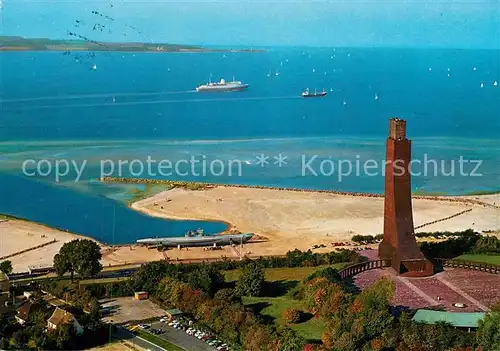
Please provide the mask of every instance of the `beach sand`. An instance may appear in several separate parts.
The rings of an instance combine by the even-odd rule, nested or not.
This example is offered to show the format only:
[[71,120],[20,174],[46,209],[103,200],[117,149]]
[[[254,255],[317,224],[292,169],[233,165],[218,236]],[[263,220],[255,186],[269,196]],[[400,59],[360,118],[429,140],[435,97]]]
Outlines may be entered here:
[[36,247],[43,244],[47,245],[37,249],[18,254],[12,257],[5,258],[5,260],[10,260],[13,265],[14,271],[27,271],[28,266],[36,266],[41,267],[52,266],[53,258],[58,252],[64,243],[79,238],[85,238],[85,237],[69,233],[28,221],[13,219],[0,221],[0,257],[14,254],[27,249]]
[[[219,250],[209,251],[202,248],[174,249],[162,252],[134,245],[125,245],[110,247],[102,245],[103,266],[136,263],[165,259],[169,260],[230,257],[235,258],[245,253],[251,256],[270,255],[281,255],[296,248],[307,251],[312,245],[323,244],[327,246],[314,252],[332,251],[331,243],[348,241],[353,235],[381,234],[383,229],[383,198],[342,195],[325,193],[219,186],[211,189],[191,191],[178,188],[166,191],[132,204],[132,208],[153,216],[178,219],[215,220],[227,222],[232,231],[250,232],[266,239],[245,244],[242,248],[225,247]],[[0,257],[42,244],[57,239],[56,243],[11,257],[15,271],[26,271],[29,266],[51,266],[54,256],[65,242],[82,237],[35,223],[13,219],[0,223]],[[473,204],[434,200],[413,199],[414,222],[416,226],[445,218],[469,209],[466,213],[420,228],[416,232],[433,231],[457,231],[471,228],[477,231],[495,231],[500,234],[500,209]],[[492,203],[500,204],[500,194],[469,197],[468,198]]]
[[[234,230],[254,233],[267,238],[269,242],[262,242],[245,245],[245,252],[250,251],[255,255],[283,254],[296,248],[303,250],[309,249],[313,245],[326,244],[331,249],[331,243],[349,240],[354,234],[375,235],[383,232],[383,198],[331,194],[327,193],[287,191],[270,189],[242,188],[220,186],[212,189],[192,191],[178,188],[162,192],[149,198],[133,203],[133,208],[153,216],[182,219],[217,220],[228,222]],[[496,230],[500,229],[500,211],[494,208],[456,202],[421,199],[413,199],[414,222],[416,227],[471,209],[470,211],[450,219],[422,227],[416,232],[435,231],[457,231],[471,228],[477,231]],[[486,195],[488,203],[500,203],[500,195]]]

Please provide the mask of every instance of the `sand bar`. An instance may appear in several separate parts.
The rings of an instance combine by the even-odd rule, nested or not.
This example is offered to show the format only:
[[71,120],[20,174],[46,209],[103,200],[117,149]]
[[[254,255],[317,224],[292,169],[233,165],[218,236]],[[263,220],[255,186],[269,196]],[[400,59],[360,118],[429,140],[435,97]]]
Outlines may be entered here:
[[[167,218],[209,220],[220,220],[230,223],[233,229],[243,232],[252,232],[267,238],[269,242],[246,245],[256,255],[283,254],[292,249],[297,248],[304,250],[316,244],[328,245],[332,242],[349,240],[353,235],[381,234],[383,225],[383,198],[343,195],[319,192],[306,192],[224,186],[202,190],[186,190],[178,188],[168,190],[133,204],[132,208],[154,216]],[[500,229],[500,212],[498,208],[483,206],[479,204],[449,201],[449,198],[443,196],[442,200],[417,198],[413,200],[414,221],[416,226],[433,222],[470,209],[469,211],[450,219],[424,226],[417,231],[456,231],[471,228],[477,231],[496,230]],[[500,203],[500,195],[487,195],[488,202]],[[472,199],[480,201],[481,195]]]
[[[327,246],[317,252],[332,250],[331,242],[347,241],[355,234],[381,234],[383,224],[383,198],[345,195],[321,192],[307,192],[223,186],[201,190],[186,190],[178,188],[168,190],[133,204],[132,208],[150,215],[165,218],[226,221],[233,230],[256,233],[268,240],[246,244],[243,249],[227,247],[214,251],[207,251],[202,248],[176,249],[163,252],[134,245],[123,245],[112,247],[102,245],[104,266],[168,259],[216,258],[225,257],[238,258],[242,253],[253,256],[268,255],[281,255],[296,248],[307,250],[313,245],[323,244]],[[81,237],[77,235],[54,229],[35,223],[19,220],[0,221],[0,257],[33,247],[57,239],[55,243],[11,257],[15,271],[26,271],[29,266],[50,266],[54,256],[65,242]],[[453,202],[444,197],[445,201],[414,198],[413,205],[415,226],[433,222],[470,209],[461,215],[422,227],[416,231],[457,231],[471,228],[477,231],[495,231],[500,234],[500,210],[494,206],[486,207],[476,203]],[[462,197],[493,204],[500,205],[500,194],[469,197]]]

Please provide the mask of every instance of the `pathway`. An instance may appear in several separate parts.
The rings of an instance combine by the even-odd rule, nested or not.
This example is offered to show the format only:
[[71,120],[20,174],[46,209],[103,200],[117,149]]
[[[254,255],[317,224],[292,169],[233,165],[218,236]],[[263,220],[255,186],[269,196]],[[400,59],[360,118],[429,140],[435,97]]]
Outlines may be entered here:
[[439,281],[448,287],[453,290],[467,300],[481,309],[486,312],[490,311],[490,309],[486,306],[477,300],[475,299],[465,292],[449,282],[445,280],[442,276],[438,275],[437,278]]

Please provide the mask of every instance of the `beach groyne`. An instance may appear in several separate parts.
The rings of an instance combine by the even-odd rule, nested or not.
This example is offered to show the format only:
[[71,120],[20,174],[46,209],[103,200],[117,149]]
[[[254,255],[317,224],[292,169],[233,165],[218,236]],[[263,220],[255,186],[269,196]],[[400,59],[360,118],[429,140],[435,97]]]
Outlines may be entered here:
[[446,217],[429,222],[414,227],[415,230],[420,229],[426,226],[427,226],[441,222],[454,218],[469,212],[472,211],[472,208],[469,208],[465,210]]
[[[336,190],[308,189],[288,187],[267,186],[240,184],[217,183],[188,181],[181,181],[141,178],[107,177],[103,177],[99,180],[104,183],[146,184],[165,185],[175,188],[184,188],[192,190],[204,190],[217,187],[227,187],[242,188],[285,191],[317,193],[324,193],[336,195],[350,196],[370,198],[384,198],[384,194],[341,191]],[[493,208],[494,209],[500,209],[500,206],[475,199],[451,196],[435,196],[413,195],[411,199],[416,199],[449,202]]]
[[36,246],[32,247],[7,255],[0,257],[0,260],[4,260],[8,258],[14,257],[21,254],[31,251],[37,250],[38,249],[52,244],[58,242],[56,241],[58,240],[54,239],[50,241]]

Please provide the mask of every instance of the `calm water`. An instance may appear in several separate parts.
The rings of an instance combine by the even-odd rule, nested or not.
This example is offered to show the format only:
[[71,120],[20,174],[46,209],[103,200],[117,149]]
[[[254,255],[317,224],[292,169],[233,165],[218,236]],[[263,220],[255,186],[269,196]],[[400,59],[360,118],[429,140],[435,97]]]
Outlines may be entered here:
[[[383,175],[352,174],[340,177],[338,169],[332,174],[303,174],[304,160],[317,156],[311,167],[318,172],[321,160],[360,162],[383,159],[388,117],[399,116],[408,120],[408,135],[413,141],[414,158],[435,160],[449,172],[459,159],[481,160],[480,177],[435,175],[432,169],[427,175],[413,176],[414,191],[454,194],[499,190],[500,134],[500,87],[494,87],[492,82],[500,80],[499,51],[475,50],[317,49],[280,49],[258,53],[165,54],[99,53],[92,60],[54,53],[5,53],[1,55],[0,98],[2,102],[0,125],[1,192],[0,211],[95,237],[108,242],[129,242],[144,236],[182,234],[185,230],[200,226],[213,233],[224,227],[220,224],[161,220],[136,214],[115,198],[123,198],[123,188],[103,186],[93,181],[100,176],[101,160],[167,160],[174,163],[192,156],[209,164],[216,161],[226,167],[220,176],[203,170],[203,165],[181,169],[186,175],[140,174],[145,177],[375,192],[383,192]],[[25,159],[72,160],[78,164],[87,161],[79,183],[74,183],[75,172],[71,171],[56,184],[54,177],[22,177],[21,166]],[[215,80],[234,77],[252,85],[247,92],[199,95],[193,88],[210,78]],[[305,88],[329,91],[324,99],[301,99],[300,92]],[[256,163],[256,155],[270,156],[264,168]],[[273,156],[286,155],[286,164],[277,167]],[[134,169],[124,167],[122,175],[130,176]],[[469,173],[475,167],[469,166],[464,170]]]

